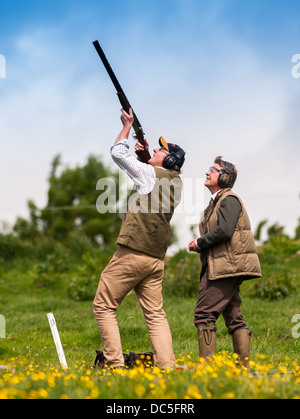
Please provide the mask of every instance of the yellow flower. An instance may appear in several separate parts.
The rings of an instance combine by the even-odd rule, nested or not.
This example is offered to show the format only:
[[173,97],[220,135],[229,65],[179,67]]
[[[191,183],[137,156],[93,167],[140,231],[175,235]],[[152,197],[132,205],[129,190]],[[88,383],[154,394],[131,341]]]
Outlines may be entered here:
[[91,391],[91,398],[95,398],[94,399],[98,397],[99,395],[99,391],[97,387],[94,387]]
[[46,398],[48,397],[48,393],[45,389],[41,388],[38,392],[40,397],[43,398],[47,399]]
[[285,374],[287,371],[287,369],[281,365],[279,367],[279,371]]
[[202,399],[202,398],[201,394],[200,394],[197,386],[195,385],[190,385],[187,390],[188,395],[196,399]]
[[138,397],[143,397],[145,395],[146,391],[145,387],[141,384],[139,384],[135,386],[135,393],[136,393]]

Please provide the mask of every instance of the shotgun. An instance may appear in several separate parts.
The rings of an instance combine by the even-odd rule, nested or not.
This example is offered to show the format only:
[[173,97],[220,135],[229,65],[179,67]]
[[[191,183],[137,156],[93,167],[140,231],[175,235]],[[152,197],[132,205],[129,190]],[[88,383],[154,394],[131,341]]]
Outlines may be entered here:
[[[129,113],[129,109],[132,108],[129,102],[112,69],[98,41],[94,41],[93,44],[110,78],[116,89],[118,97],[122,107],[125,111],[125,112]],[[141,144],[145,146],[144,132],[140,123],[136,115],[133,110],[134,119],[133,128],[136,134],[137,139]],[[147,163],[151,156],[148,150],[144,149],[146,150],[136,152],[142,162]]]

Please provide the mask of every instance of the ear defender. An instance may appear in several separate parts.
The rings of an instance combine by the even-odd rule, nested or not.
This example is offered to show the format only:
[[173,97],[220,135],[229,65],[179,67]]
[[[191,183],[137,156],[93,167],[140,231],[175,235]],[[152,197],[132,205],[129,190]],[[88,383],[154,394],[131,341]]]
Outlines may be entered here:
[[163,137],[160,137],[159,142],[160,145],[166,149],[169,153],[165,158],[163,162],[163,167],[167,169],[172,169],[176,167],[176,166],[180,168],[181,168],[184,162],[184,157],[186,153],[178,145],[172,144],[167,143]]
[[166,156],[163,162],[163,167],[167,169],[171,169],[180,164],[181,160],[185,155],[185,152],[181,149],[177,152],[172,152]]
[[218,179],[218,184],[221,188],[225,188],[230,187],[231,181],[232,183],[233,177],[231,171],[233,167],[233,166],[231,163],[227,162],[225,162],[225,168],[220,170],[222,171],[221,172]]

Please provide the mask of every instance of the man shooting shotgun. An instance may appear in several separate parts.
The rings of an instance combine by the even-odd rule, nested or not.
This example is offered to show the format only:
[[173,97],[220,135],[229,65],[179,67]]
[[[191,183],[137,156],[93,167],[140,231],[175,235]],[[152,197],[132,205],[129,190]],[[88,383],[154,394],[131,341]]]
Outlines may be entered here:
[[171,331],[163,308],[162,287],[164,268],[164,260],[170,238],[172,234],[170,222],[176,207],[180,203],[182,183],[179,175],[185,160],[185,152],[177,145],[168,143],[161,137],[159,141],[160,148],[155,148],[152,158],[148,150],[148,143],[143,136],[144,144],[139,139],[134,148],[138,153],[147,151],[149,155],[147,162],[137,159],[129,153],[129,144],[128,140],[131,129],[137,121],[131,108],[127,111],[122,109],[121,119],[123,126],[121,131],[111,149],[111,156],[114,161],[135,183],[129,203],[134,196],[135,207],[128,205],[128,210],[123,220],[120,233],[117,241],[118,249],[109,263],[102,273],[94,301],[94,312],[103,345],[103,353],[106,365],[111,368],[125,367],[119,330],[115,312],[127,294],[134,289],[144,314],[153,351],[154,363],[159,368],[174,368],[175,360],[173,351]]

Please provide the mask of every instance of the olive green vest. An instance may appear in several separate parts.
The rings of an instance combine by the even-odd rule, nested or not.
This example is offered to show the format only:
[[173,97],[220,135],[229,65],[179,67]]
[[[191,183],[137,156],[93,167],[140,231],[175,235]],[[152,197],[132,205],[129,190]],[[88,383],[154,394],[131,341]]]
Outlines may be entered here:
[[241,277],[246,280],[261,277],[261,269],[259,259],[256,250],[255,240],[251,230],[251,227],[248,215],[242,201],[230,188],[226,188],[217,194],[212,210],[207,209],[204,213],[203,218],[200,223],[200,234],[203,235],[204,227],[206,222],[206,233],[211,231],[218,225],[218,219],[219,209],[223,200],[229,196],[233,196],[237,198],[242,206],[242,210],[236,225],[235,230],[231,239],[209,248],[207,257],[208,273],[208,278],[211,280],[233,277]]
[[181,198],[182,184],[180,177],[177,171],[173,170],[166,170],[159,168],[154,168],[156,175],[156,182],[153,191],[146,195],[142,195],[133,190],[128,202],[128,210],[123,220],[119,236],[117,240],[118,245],[125,246],[155,258],[164,259],[172,233],[170,222],[176,207],[179,203]]

